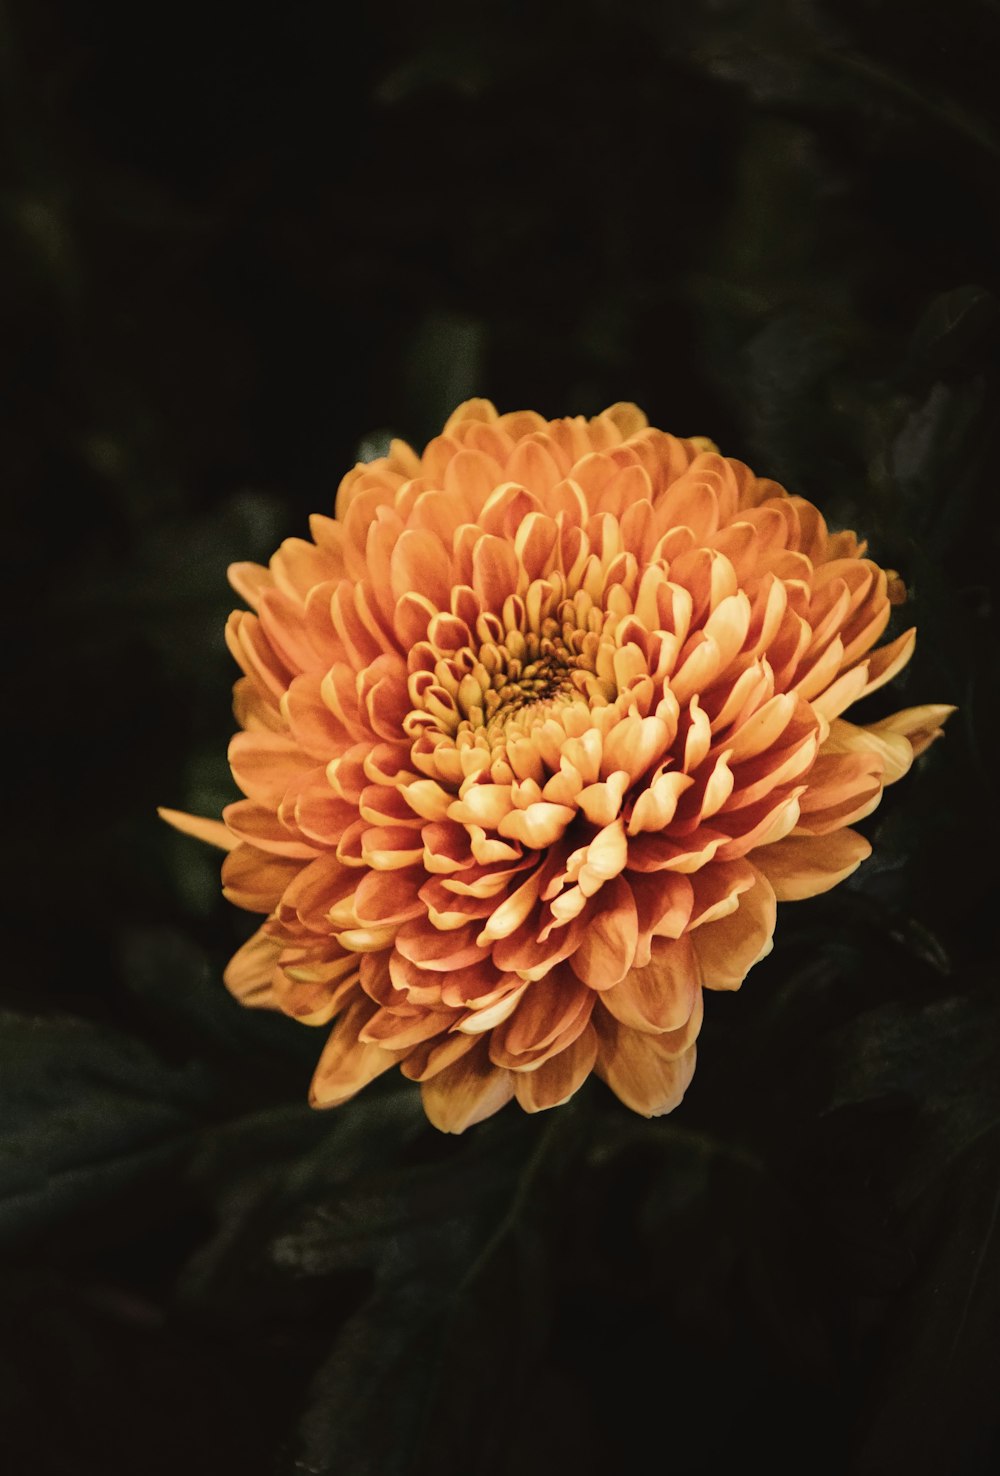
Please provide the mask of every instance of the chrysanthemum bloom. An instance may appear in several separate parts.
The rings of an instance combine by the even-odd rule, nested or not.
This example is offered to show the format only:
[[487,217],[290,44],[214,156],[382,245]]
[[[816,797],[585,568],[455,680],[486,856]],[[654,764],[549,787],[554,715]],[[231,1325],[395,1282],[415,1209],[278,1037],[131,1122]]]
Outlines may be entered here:
[[595,418],[552,421],[474,400],[462,405],[421,455],[397,440],[386,457],[350,471],[339,488],[335,518],[313,517],[311,542],[289,539],[265,567],[234,564],[231,583],[256,613],[234,612],[226,633],[244,676],[236,682],[231,769],[246,798],[227,807],[221,823],[166,813],[178,827],[228,848],[222,879],[229,900],[268,919],[230,963],[225,980],[237,999],[331,1028],[311,1085],[316,1106],[340,1104],[393,1064],[421,1085],[426,1114],[441,1129],[458,1132],[516,1098],[530,1112],[564,1103],[593,1070],[630,1109],[652,1116],[675,1108],[692,1076],[705,989],[735,989],[771,947],[777,902],[820,894],[853,871],[871,849],[852,826],[938,734],[950,707],[922,706],[863,727],[842,718],[847,707],[891,679],[912,655],[913,630],[877,650],[899,582],[868,559],[854,532],[829,533],[817,508],[698,439],[679,439],[651,428],[637,407],[619,403]]

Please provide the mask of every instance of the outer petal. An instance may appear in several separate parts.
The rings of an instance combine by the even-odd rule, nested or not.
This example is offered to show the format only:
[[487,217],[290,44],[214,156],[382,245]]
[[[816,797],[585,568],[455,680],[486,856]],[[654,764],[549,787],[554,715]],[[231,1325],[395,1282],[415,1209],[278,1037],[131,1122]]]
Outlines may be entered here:
[[705,986],[714,989],[734,989],[739,987],[750,968],[771,951],[776,915],[776,897],[770,882],[759,871],[754,886],[739,896],[737,910],[692,931],[691,937],[699,962]]
[[567,969],[558,967],[542,979],[527,986],[515,1012],[493,1034],[490,1044],[490,1055],[494,1064],[520,1072],[537,1070],[544,1061],[562,1052],[586,1030],[596,996]]
[[874,754],[881,760],[883,784],[891,784],[903,777],[912,764],[914,753],[912,745],[903,734],[884,729],[881,725],[857,726],[843,719],[835,719],[830,726],[830,731],[820,750],[821,756],[832,753],[859,753]]
[[514,1092],[512,1073],[492,1065],[484,1043],[421,1083],[421,1093],[425,1111],[432,1124],[444,1132],[462,1133],[470,1126],[494,1114],[510,1100]]
[[402,1058],[406,1051],[388,1050],[376,1044],[361,1042],[359,1034],[378,1009],[366,996],[356,1000],[338,1019],[328,1039],[315,1070],[310,1093],[310,1103],[317,1107],[330,1107],[340,1105]]
[[856,831],[845,829],[821,836],[791,836],[771,846],[761,848],[753,853],[753,865],[770,882],[778,901],[802,900],[825,892],[850,875],[871,852],[870,843]]
[[222,869],[223,892],[227,899],[251,912],[268,913],[273,911],[286,889],[299,874],[300,865],[294,860],[266,853],[242,842],[226,856]]
[[626,1106],[647,1117],[663,1116],[678,1106],[694,1073],[696,1049],[692,1044],[680,1057],[669,1057],[658,1048],[657,1037],[632,1030],[601,1010],[595,1017],[599,1038],[596,1072]]
[[638,925],[635,901],[628,884],[621,878],[616,878],[604,886],[597,897],[603,908],[589,924],[577,952],[570,957],[571,966],[578,977],[595,989],[607,989],[624,977],[634,959],[638,938]]
[[231,851],[240,843],[239,838],[229,831],[226,825],[220,820],[197,816],[159,806],[157,813],[161,819],[182,833],[227,851]]
[[902,710],[868,727],[867,732],[884,740],[890,736],[903,736],[909,741],[914,757],[918,756],[932,743],[943,735],[943,725],[956,710],[954,706],[942,704],[929,704]]
[[576,1092],[593,1069],[597,1057],[598,1045],[597,1033],[589,1024],[585,1031],[565,1049],[549,1059],[533,1071],[515,1073],[514,1088],[518,1102],[526,1111],[535,1112],[563,1104]]
[[315,1026],[326,1025],[357,992],[359,973],[357,956],[342,952],[325,961],[310,961],[304,966],[283,957],[274,974],[273,983],[278,1005],[281,1010],[301,1023]]
[[615,986],[604,993],[602,1000],[604,1007],[622,1024],[642,1032],[658,1034],[681,1028],[690,1017],[701,982],[701,968],[690,935],[675,941],[654,941],[650,963],[643,968],[633,969]]
[[260,928],[234,953],[223,975],[225,985],[239,1002],[248,1007],[277,1009],[279,1005],[272,981],[282,944]]

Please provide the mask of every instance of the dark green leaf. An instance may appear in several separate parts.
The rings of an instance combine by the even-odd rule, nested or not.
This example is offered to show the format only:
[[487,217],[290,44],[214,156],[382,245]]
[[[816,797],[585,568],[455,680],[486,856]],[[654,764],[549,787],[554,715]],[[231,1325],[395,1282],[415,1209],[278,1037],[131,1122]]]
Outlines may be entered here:
[[29,1018],[6,1013],[0,1020],[0,1109],[5,1127],[0,1150],[0,1241],[10,1245],[26,1243],[30,1237],[85,1211],[117,1191],[160,1173],[190,1147],[190,1136],[208,1095],[207,1075],[199,1065],[166,1066],[138,1041],[105,1027],[69,1018]]
[[[546,1312],[547,1282],[538,1225],[570,1156],[579,1145],[579,1114],[567,1112],[543,1125],[533,1124],[534,1150],[519,1163],[510,1150],[526,1146],[523,1126],[506,1123],[443,1164],[389,1177],[368,1191],[349,1188],[322,1216],[322,1233],[307,1241],[307,1262],[325,1267],[364,1258],[378,1266],[375,1294],[343,1329],[330,1358],[314,1379],[310,1403],[284,1471],[325,1476],[348,1469],[359,1476],[415,1476],[419,1473],[465,1473],[474,1450],[476,1472],[535,1471],[517,1442],[531,1437],[517,1414],[538,1352]],[[304,1252],[302,1239],[283,1247],[299,1263]],[[499,1376],[504,1398],[494,1398],[491,1385]]]

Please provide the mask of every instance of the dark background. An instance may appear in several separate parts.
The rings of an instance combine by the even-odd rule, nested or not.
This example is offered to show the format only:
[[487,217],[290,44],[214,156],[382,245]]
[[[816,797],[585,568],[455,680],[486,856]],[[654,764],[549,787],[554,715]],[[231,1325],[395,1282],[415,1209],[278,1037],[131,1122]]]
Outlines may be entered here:
[[[957,1476],[997,1470],[1000,1297],[1000,1018],[995,969],[995,638],[1000,216],[999,14],[995,3],[631,4],[584,0],[561,10],[494,4],[200,8],[24,0],[0,8],[3,125],[2,371],[7,506],[5,955],[0,1043],[0,1443],[11,1471],[48,1476],[606,1472],[668,1469]],[[738,995],[710,998],[697,1077],[681,1110],[652,1124],[631,1116],[595,1081],[561,1111],[531,1119],[513,1109],[457,1140],[425,1127],[413,1088],[394,1076],[327,1116],[304,1106],[318,1034],[239,1010],[221,988],[221,967],[250,924],[218,897],[217,856],[157,824],[158,802],[211,814],[234,795],[225,762],[232,669],[222,641],[230,560],[263,558],[332,501],[341,474],[395,432],[422,444],[470,393],[560,416],[634,398],[663,429],[706,435],[869,536],[875,558],[903,572],[920,638],[914,663],[868,715],[930,700],[959,705],[946,736],[865,822],[875,857],[830,896],[780,909],[777,947]]]

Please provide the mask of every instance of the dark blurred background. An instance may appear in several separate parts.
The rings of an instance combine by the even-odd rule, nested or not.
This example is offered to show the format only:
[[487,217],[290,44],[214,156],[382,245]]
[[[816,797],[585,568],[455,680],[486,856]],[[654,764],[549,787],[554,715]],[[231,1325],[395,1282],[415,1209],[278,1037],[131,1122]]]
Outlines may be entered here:
[[[774,1472],[983,1474],[1000,1466],[996,1398],[1000,1317],[1000,1031],[995,942],[995,612],[1000,230],[1000,10],[991,3],[615,3],[267,8],[21,0],[0,6],[3,126],[3,450],[7,485],[7,951],[0,1036],[0,1449],[24,1476],[515,1474],[725,1468],[753,1461]],[[213,813],[234,794],[225,761],[232,668],[222,641],[230,560],[261,558],[331,503],[341,474],[396,433],[422,444],[469,394],[558,416],[634,398],[663,429],[706,435],[869,536],[874,557],[904,574],[921,640],[910,668],[868,715],[931,700],[958,704],[946,736],[865,824],[876,855],[844,888],[780,911],[777,946],[739,995],[710,998],[699,1071],[681,1111],[653,1124],[630,1116],[594,1081],[560,1112],[529,1119],[513,1109],[456,1141],[425,1127],[412,1087],[386,1078],[338,1113],[314,1114],[303,1104],[319,1035],[239,1010],[221,988],[221,967],[251,924],[219,898],[218,857],[157,824],[157,803]]]

